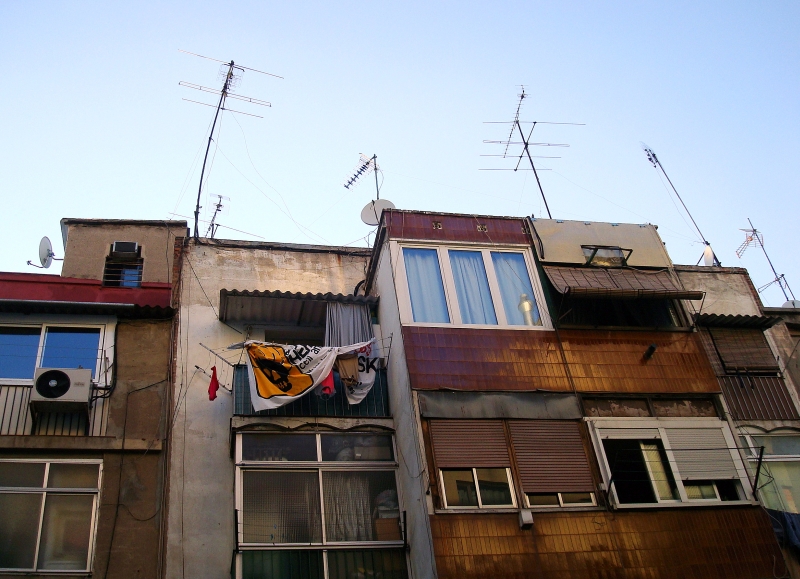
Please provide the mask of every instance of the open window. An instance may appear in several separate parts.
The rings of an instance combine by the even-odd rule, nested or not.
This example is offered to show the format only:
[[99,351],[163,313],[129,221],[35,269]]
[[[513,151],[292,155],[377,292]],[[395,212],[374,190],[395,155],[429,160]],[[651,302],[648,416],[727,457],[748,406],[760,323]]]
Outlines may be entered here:
[[103,285],[113,287],[140,287],[142,282],[143,266],[143,260],[141,256],[142,248],[137,242],[117,241],[112,244],[106,262],[103,277]]

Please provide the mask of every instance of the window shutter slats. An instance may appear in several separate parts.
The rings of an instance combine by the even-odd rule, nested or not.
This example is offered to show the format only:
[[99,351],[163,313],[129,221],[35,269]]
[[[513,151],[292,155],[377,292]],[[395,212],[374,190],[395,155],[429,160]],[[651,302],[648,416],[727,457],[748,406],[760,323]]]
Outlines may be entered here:
[[562,421],[508,421],[521,484],[523,491],[528,493],[591,492],[594,488],[591,472],[580,434],[578,423]]
[[726,371],[731,372],[743,371],[747,370],[777,372],[779,368],[762,330],[758,329],[732,328],[708,328]]
[[723,433],[720,428],[669,428],[665,430],[682,480],[716,480],[738,478],[738,473]]
[[503,422],[499,420],[430,420],[430,431],[437,468],[475,467],[480,468],[501,468],[510,467],[510,461]]

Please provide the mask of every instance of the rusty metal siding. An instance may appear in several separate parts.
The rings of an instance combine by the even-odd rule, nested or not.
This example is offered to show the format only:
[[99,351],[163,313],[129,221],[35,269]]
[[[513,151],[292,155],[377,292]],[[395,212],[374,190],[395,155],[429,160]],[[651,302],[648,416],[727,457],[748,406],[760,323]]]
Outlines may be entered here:
[[465,467],[488,468],[502,468],[511,466],[506,440],[504,425],[501,420],[430,420],[430,431],[436,464],[438,468]]
[[783,378],[776,376],[759,376],[735,375],[719,377],[719,382],[733,418],[737,420],[795,420],[800,419],[800,414],[791,398]]
[[[495,244],[530,244],[531,241],[526,229],[524,220],[519,218],[474,216],[428,213],[397,211],[385,211],[383,217],[390,239],[411,239],[444,242],[456,241]],[[478,225],[486,227],[484,231],[479,230]],[[441,224],[441,227],[434,227],[434,223]]]
[[762,330],[757,329],[733,328],[709,328],[709,332],[718,353],[727,372],[750,371],[778,372],[779,368],[776,360],[769,346]]
[[560,293],[576,297],[608,298],[613,299],[702,299],[704,292],[684,290],[678,286],[667,270],[643,271],[632,269],[609,269],[597,267],[579,267],[543,266],[544,271],[555,289]]
[[594,486],[591,471],[582,440],[579,423],[568,421],[521,421],[513,420],[508,422],[516,462],[523,491],[528,493],[593,492]]

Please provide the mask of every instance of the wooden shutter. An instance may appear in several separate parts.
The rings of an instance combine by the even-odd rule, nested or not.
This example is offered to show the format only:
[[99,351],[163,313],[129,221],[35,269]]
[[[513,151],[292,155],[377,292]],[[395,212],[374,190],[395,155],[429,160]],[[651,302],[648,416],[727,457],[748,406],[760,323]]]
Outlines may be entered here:
[[456,468],[460,467],[493,468],[510,467],[510,460],[507,446],[503,421],[499,420],[431,420],[429,424],[432,443],[437,468]]
[[749,370],[754,371],[760,371],[777,372],[779,368],[776,360],[767,342],[763,331],[759,329],[731,328],[708,328],[726,371],[733,372]]
[[523,491],[529,493],[583,492],[592,492],[594,488],[591,472],[577,421],[509,421],[509,425],[514,452]]
[[682,480],[714,480],[738,478],[737,470],[721,428],[667,428],[665,431],[675,459]]

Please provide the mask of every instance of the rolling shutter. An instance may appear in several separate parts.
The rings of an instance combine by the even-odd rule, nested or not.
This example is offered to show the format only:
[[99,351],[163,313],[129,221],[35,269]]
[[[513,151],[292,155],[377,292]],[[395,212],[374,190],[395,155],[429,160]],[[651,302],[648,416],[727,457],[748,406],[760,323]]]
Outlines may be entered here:
[[565,421],[508,421],[514,452],[523,491],[529,493],[590,492],[594,490],[594,486],[578,423]]
[[721,428],[667,428],[665,431],[675,459],[682,480],[714,480],[738,478],[737,470]]
[[503,421],[499,420],[430,420],[430,432],[437,468],[472,468],[499,468],[510,467],[510,460],[507,446]]
[[759,329],[719,328],[708,328],[726,371],[733,372],[749,370],[754,371],[777,372],[779,368],[776,360],[767,342],[763,331]]

